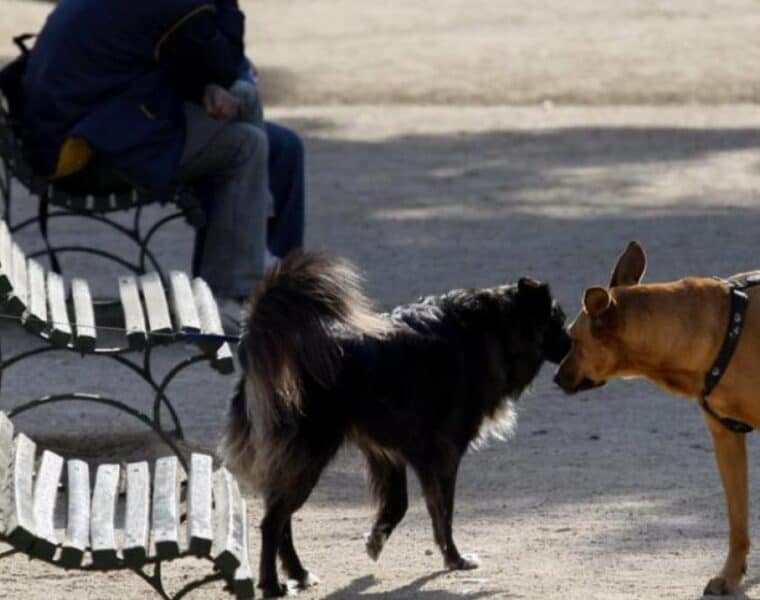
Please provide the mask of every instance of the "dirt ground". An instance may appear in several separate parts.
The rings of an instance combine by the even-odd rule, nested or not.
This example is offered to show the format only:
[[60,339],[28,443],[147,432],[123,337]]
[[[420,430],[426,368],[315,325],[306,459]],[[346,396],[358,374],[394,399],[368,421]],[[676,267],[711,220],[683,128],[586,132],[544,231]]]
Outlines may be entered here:
[[[267,75],[289,85],[268,116],[296,127],[305,137],[308,155],[308,246],[344,253],[365,270],[369,292],[382,308],[452,287],[493,284],[527,274],[547,280],[570,314],[576,312],[584,286],[605,283],[615,256],[632,237],[641,240],[649,254],[648,281],[665,280],[689,274],[721,275],[758,268],[757,233],[760,228],[760,108],[739,101],[755,100],[759,12],[751,2],[597,2],[560,3],[452,2],[265,1],[250,7],[268,18],[248,26],[262,35],[251,42]],[[642,382],[617,382],[581,397],[567,398],[554,386],[547,366],[521,404],[515,438],[466,456],[459,481],[454,534],[461,549],[481,556],[482,568],[466,573],[444,573],[416,481],[412,484],[409,513],[375,564],[363,552],[363,535],[372,520],[359,457],[349,449],[336,461],[294,523],[296,541],[306,564],[323,579],[321,585],[299,598],[452,600],[457,598],[646,599],[695,599],[725,558],[727,528],[723,498],[708,435],[697,407]],[[142,458],[166,452],[136,425],[107,410],[72,404],[23,415],[17,425],[44,445],[99,461]],[[2,407],[47,393],[77,389],[110,393],[144,407],[146,395],[123,370],[60,353],[4,374]],[[67,573],[16,556],[0,563],[0,598],[41,600],[55,598],[129,599],[153,596],[135,576]],[[231,381],[198,366],[177,382],[172,391],[193,449],[213,450]],[[0,0],[0,35],[38,23],[49,5]],[[192,232],[179,223],[159,239],[158,252],[172,266],[187,268]],[[102,294],[115,293],[114,267],[71,260],[63,266],[86,273]],[[53,230],[62,241],[83,238],[111,245],[108,234],[71,221]],[[28,336],[9,325],[1,329],[4,356],[32,347]],[[748,579],[739,598],[760,599],[760,562],[750,556]],[[206,572],[204,563],[180,562],[170,568],[173,584]],[[190,353],[189,348],[168,348],[158,356],[163,366]],[[257,557],[259,503],[250,502],[251,535]],[[578,105],[503,106],[572,97]],[[16,205],[22,213],[33,208],[21,190]],[[37,245],[31,231],[20,238],[27,251]],[[225,598],[219,589],[190,597]],[[750,441],[751,460],[760,458],[754,436]],[[538,61],[533,49],[544,48],[547,55]],[[640,105],[606,105],[621,99]]]

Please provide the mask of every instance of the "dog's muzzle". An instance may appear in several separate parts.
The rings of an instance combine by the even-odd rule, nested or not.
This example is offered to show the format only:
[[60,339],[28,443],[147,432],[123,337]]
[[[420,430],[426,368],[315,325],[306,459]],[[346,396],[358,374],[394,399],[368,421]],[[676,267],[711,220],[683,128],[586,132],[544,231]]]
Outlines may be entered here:
[[558,370],[553,380],[564,392],[570,395],[600,387],[606,384],[606,381],[595,382],[588,378],[584,378],[575,385],[571,385],[564,381],[559,370]]

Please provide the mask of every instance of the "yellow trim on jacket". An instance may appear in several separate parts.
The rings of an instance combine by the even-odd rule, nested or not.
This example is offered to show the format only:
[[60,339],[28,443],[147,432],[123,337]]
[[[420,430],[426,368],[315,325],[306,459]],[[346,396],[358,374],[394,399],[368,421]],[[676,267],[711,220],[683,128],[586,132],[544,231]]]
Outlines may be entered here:
[[173,34],[190,19],[201,12],[208,11],[216,12],[216,8],[214,4],[204,4],[194,9],[182,17],[163,34],[156,44],[154,52],[154,56],[155,60],[159,60],[161,48],[162,46],[168,39]]
[[66,140],[61,148],[55,172],[50,179],[56,179],[68,176],[82,170],[90,161],[94,153],[90,145],[85,139],[81,138],[71,137]]

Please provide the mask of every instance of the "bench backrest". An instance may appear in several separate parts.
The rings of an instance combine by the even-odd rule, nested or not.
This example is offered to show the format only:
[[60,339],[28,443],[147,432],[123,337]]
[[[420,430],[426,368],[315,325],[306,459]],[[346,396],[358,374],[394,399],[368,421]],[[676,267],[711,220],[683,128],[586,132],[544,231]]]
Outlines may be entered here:
[[[67,282],[58,273],[46,272],[37,259],[27,259],[21,247],[14,241],[6,223],[0,219],[0,298],[5,300],[5,310],[19,318],[24,327],[33,333],[46,335],[54,345],[71,347],[83,353],[93,352],[96,348],[97,334],[93,301],[87,281],[80,278],[72,279],[70,289],[73,306],[73,323],[70,319],[67,303]],[[149,343],[154,344],[170,342],[175,334],[192,333],[224,334],[218,308],[211,291],[203,279],[195,278],[192,282],[184,272],[172,271],[169,278],[170,292],[168,297],[160,277],[154,272],[138,277],[126,276],[119,278],[119,294],[124,315],[125,329],[125,348],[142,349]],[[210,358],[212,366],[222,373],[230,373],[234,367],[231,349],[217,337],[198,338],[197,345]]]

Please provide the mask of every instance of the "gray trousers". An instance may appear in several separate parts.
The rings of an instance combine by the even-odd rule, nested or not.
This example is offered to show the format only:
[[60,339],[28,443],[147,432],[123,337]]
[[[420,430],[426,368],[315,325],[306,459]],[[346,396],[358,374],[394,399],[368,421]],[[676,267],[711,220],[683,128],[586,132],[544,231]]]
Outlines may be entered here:
[[241,110],[242,115],[250,120],[216,120],[209,117],[200,105],[187,103],[185,107],[186,119],[186,140],[177,175],[180,182],[190,184],[201,181],[210,186],[212,198],[207,214],[207,236],[200,262],[199,273],[219,298],[241,298],[248,297],[256,281],[264,275],[265,267],[267,221],[271,214],[273,204],[268,181],[268,140],[259,118],[251,118],[249,110]]

